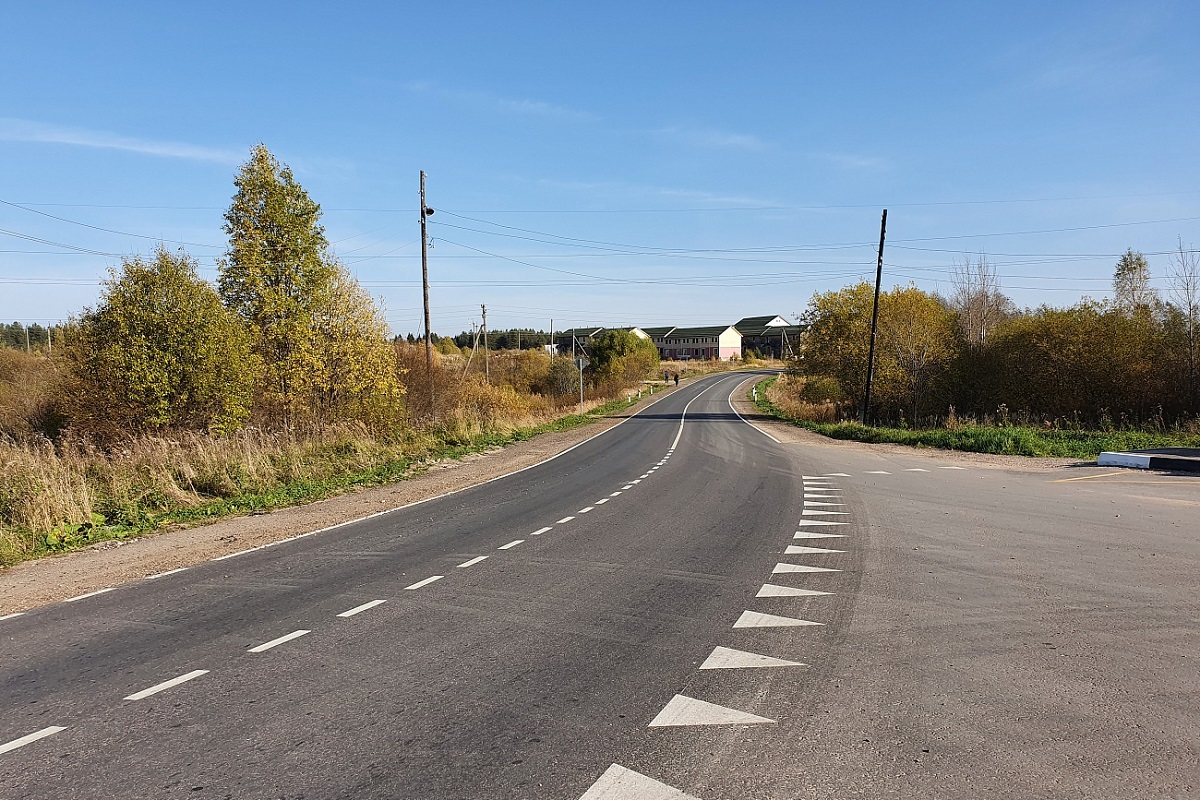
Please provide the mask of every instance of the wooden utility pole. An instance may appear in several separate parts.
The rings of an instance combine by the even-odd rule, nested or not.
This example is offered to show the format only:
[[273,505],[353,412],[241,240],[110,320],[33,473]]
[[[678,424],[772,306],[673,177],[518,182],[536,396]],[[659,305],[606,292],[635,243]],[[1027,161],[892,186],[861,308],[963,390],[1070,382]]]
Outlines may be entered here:
[[488,334],[486,314],[486,305],[481,304],[482,318],[482,327],[484,343],[485,375],[485,382],[490,383],[490,372],[488,354]]
[[427,217],[433,213],[433,209],[428,208],[426,204],[425,181],[425,174],[423,169],[420,173],[420,225],[423,293],[426,361],[429,405],[430,415],[434,414],[434,385],[429,296],[428,263]]
[[29,333],[29,326],[25,324],[24,328],[26,351],[27,353],[31,352],[30,338]]
[[883,255],[886,226],[887,212],[885,208],[882,214],[880,239],[877,260],[877,271],[869,343],[868,363],[865,390],[860,420],[863,425],[867,425],[873,375],[874,357],[877,335],[877,326]]

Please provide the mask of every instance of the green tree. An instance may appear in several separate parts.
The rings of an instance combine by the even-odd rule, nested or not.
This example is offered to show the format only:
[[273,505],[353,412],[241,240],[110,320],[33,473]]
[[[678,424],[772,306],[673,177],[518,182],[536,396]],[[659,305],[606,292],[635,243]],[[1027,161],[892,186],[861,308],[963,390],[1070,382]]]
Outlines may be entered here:
[[1129,248],[1122,256],[1116,266],[1113,279],[1114,304],[1128,315],[1153,308],[1157,297],[1155,291],[1151,288],[1149,265],[1144,255]]
[[658,367],[660,360],[658,349],[651,340],[640,338],[631,331],[611,328],[594,337],[588,347],[590,358],[588,369],[598,382],[609,382],[624,386],[632,385],[645,378],[648,373]]
[[400,392],[393,349],[383,320],[370,298],[331,254],[320,219],[320,207],[296,181],[290,169],[259,144],[235,177],[236,194],[226,215],[224,229],[231,239],[227,256],[219,262],[219,286],[226,305],[243,318],[254,333],[254,347],[265,365],[261,399],[268,413],[281,416],[285,422],[359,414],[388,405]]
[[116,434],[173,427],[221,431],[237,428],[249,417],[259,362],[251,350],[249,336],[236,317],[225,309],[214,289],[198,277],[196,261],[181,251],[177,255],[161,247],[148,262],[138,257],[126,260],[104,285],[98,307],[84,311],[67,338],[67,354],[80,388],[74,393],[73,416],[86,427],[101,433]]

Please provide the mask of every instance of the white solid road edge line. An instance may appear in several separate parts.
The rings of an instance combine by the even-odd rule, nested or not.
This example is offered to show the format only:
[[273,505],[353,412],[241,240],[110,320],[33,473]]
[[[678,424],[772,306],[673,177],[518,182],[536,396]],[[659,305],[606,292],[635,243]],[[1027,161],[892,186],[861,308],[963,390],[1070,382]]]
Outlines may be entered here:
[[310,633],[310,630],[301,629],[248,649],[247,652],[254,653],[259,653],[264,652],[277,646]]
[[413,590],[421,588],[445,577],[441,575],[435,575],[428,578],[424,579],[404,588],[407,590]]
[[175,569],[149,575],[148,575],[143,578],[145,580],[151,580],[179,573],[187,570],[188,566]]
[[50,726],[46,728],[0,745],[0,754],[8,752],[44,738],[59,733],[67,728],[64,726]]
[[751,380],[757,380],[759,376],[752,376],[738,384],[731,392],[728,398],[728,403],[731,409],[739,419],[776,443],[781,443],[781,441],[765,430],[752,423],[741,415],[734,406],[732,402],[733,395],[747,383]]
[[127,696],[123,699],[130,701],[140,700],[165,690],[189,681],[208,673],[208,670],[195,670],[190,672]]
[[17,612],[11,613],[6,615],[0,616],[0,621],[17,617],[24,615],[27,612]]
[[368,602],[346,611],[335,615],[340,618],[348,618],[387,602],[383,599],[379,599]]
[[109,592],[114,591],[116,587],[109,587],[70,598],[69,598],[64,601],[69,603],[74,602],[102,594]]

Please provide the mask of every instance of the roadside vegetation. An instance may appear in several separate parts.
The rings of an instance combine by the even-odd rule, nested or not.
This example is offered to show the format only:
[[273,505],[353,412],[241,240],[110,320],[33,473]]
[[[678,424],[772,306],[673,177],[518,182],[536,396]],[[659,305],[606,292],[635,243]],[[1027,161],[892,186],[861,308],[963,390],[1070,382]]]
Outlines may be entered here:
[[1151,287],[1149,265],[1141,254],[1129,249],[1115,265],[1112,301],[1085,300],[1068,308],[1017,309],[1001,291],[995,269],[983,255],[956,266],[951,296],[943,297],[908,286],[881,293],[873,388],[867,426],[859,424],[866,376],[873,287],[866,283],[814,295],[803,320],[808,327],[798,355],[781,378],[760,385],[760,407],[825,435],[840,438],[1009,454],[1094,458],[1101,450],[1200,445],[1200,264],[1197,251],[1180,243],[1171,255],[1164,294]]
[[230,243],[214,286],[199,277],[196,261],[182,249],[132,257],[112,271],[97,303],[61,328],[5,332],[6,347],[0,347],[0,566],[94,542],[143,534],[163,526],[291,505],[414,475],[438,459],[485,450],[546,432],[570,429],[630,404],[645,380],[659,372],[658,350],[624,331],[611,331],[594,344],[579,404],[579,372],[569,358],[553,357],[543,349],[500,350],[484,354],[455,345],[440,347],[428,372],[423,343],[391,338],[382,310],[331,252],[320,222],[321,211],[288,170],[260,144],[235,177],[236,194],[224,220]]
[[813,408],[799,397],[803,392],[803,379],[785,375],[759,382],[756,404],[760,410],[830,438],[873,443],[892,443],[912,446],[1006,455],[1094,459],[1100,452],[1157,447],[1200,447],[1200,431],[1185,429],[1160,432],[1129,429],[1108,431],[991,421],[985,424],[947,419],[942,427],[915,429],[881,426],[865,426],[855,421],[825,422],[813,420]]

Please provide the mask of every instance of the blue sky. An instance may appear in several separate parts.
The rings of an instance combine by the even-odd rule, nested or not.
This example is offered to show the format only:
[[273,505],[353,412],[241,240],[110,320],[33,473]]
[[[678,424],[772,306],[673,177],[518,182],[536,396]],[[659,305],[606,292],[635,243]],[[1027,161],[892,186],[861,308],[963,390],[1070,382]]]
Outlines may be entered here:
[[967,254],[985,253],[997,264],[1005,290],[1022,307],[1106,296],[1116,258],[1127,246],[1145,251],[1159,286],[1175,240],[1200,244],[1200,160],[1196,156],[1200,8],[1189,2],[1095,3],[430,3],[13,3],[6,4],[0,40],[0,198],[0,211],[0,321],[57,322],[96,302],[101,278],[125,256],[183,243],[211,280],[225,243],[220,227],[236,170],[256,141],[265,142],[323,207],[333,248],[384,306],[394,331],[419,333],[421,312],[417,172],[429,173],[433,330],[449,334],[466,329],[486,302],[490,327],[726,323],[754,314],[798,314],[816,292],[873,276],[880,211],[889,208],[884,282],[948,291],[950,267]]

